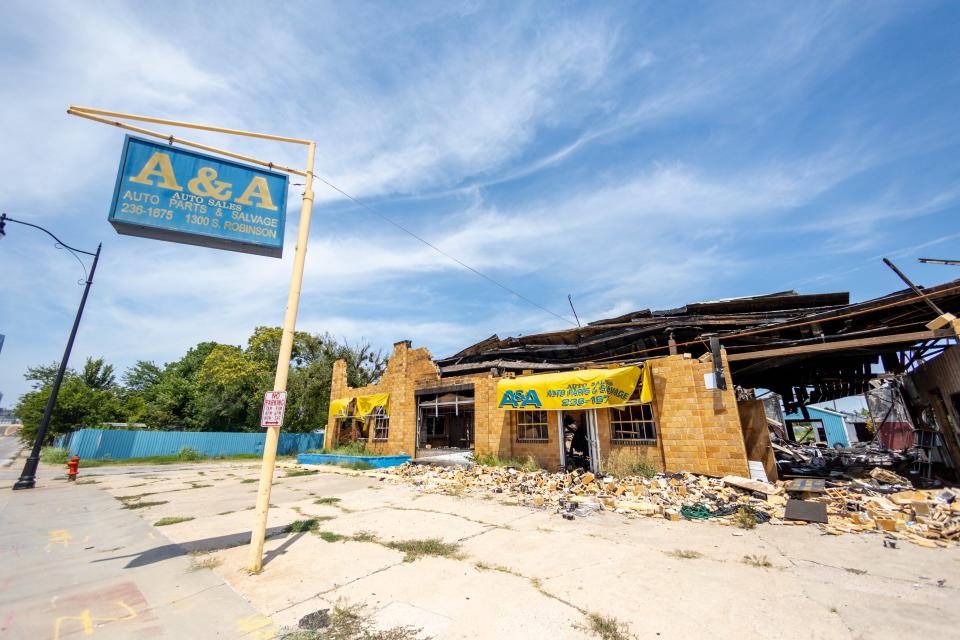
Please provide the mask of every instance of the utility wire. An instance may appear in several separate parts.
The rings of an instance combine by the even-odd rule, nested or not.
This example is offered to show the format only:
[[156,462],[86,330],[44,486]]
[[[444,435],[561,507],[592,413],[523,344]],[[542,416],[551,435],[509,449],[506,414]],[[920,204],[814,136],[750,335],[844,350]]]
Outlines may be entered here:
[[533,306],[571,325],[577,326],[577,324],[566,317],[560,315],[530,299],[513,289],[501,283],[493,278],[474,268],[430,242],[374,208],[343,190],[322,177],[314,174],[314,178],[375,215],[452,261],[492,284],[502,289]]

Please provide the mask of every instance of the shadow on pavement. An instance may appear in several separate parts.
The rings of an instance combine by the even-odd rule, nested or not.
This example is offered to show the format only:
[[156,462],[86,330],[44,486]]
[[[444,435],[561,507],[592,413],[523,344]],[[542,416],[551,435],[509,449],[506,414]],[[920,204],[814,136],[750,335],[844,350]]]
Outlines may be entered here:
[[[214,551],[249,544],[250,540],[250,532],[238,533],[178,543],[172,543],[148,549],[142,552],[99,559],[91,562],[104,562],[126,558],[133,558],[124,568],[134,568],[148,565],[188,554],[197,551]],[[279,548],[266,554],[264,564],[284,552],[297,539],[303,534],[301,533],[284,542]],[[267,540],[288,534],[283,526],[267,528],[266,535]]]

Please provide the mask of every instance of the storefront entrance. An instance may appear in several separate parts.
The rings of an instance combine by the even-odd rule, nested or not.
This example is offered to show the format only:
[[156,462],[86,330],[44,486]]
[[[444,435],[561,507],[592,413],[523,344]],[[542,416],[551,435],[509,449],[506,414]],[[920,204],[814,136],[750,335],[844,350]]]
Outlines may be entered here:
[[[578,468],[587,469],[596,474],[600,474],[600,456],[596,409],[569,411],[557,411],[559,436],[561,452],[561,467],[569,471]],[[580,435],[576,435],[579,429]]]
[[417,392],[417,437],[416,458],[434,458],[444,456],[460,456],[473,450],[474,446],[474,393],[472,385],[459,385],[454,387],[422,390]]

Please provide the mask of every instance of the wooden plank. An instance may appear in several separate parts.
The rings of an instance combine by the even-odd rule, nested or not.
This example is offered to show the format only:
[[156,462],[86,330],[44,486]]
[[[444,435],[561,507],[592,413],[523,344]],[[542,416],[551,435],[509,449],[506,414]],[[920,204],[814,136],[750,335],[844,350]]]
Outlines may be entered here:
[[809,353],[825,352],[900,343],[911,343],[928,340],[934,340],[953,337],[952,332],[942,330],[938,331],[924,331],[832,342],[763,350],[740,353],[728,353],[727,359],[731,362]]

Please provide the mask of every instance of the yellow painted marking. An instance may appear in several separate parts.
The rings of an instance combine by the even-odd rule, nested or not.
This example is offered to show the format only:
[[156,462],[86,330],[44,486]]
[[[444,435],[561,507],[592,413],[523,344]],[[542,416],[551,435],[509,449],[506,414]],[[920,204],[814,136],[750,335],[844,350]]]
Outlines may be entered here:
[[268,617],[260,615],[256,615],[237,620],[236,624],[237,630],[244,634],[248,634],[252,640],[274,640],[277,636],[277,631],[273,624],[272,619]]
[[62,529],[58,530],[51,530],[48,534],[48,542],[44,550],[49,553],[54,545],[61,544],[64,549],[68,548],[71,540],[72,540],[72,534],[66,529]]
[[98,617],[94,618],[91,614],[89,609],[83,609],[78,616],[61,616],[55,619],[53,640],[59,640],[63,624],[70,621],[76,621],[82,626],[83,634],[87,636],[93,635],[95,623],[126,621],[134,619],[137,617],[136,611],[121,600],[116,602],[117,606],[126,611],[126,615],[115,617]]

